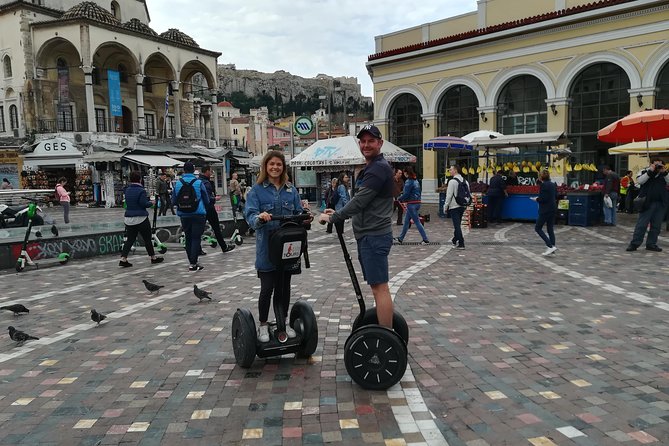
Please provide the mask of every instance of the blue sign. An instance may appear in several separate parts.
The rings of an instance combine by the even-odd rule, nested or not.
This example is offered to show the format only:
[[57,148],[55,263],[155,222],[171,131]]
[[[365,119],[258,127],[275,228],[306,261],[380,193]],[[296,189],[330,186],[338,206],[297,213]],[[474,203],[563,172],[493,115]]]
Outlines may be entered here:
[[108,80],[108,88],[109,92],[110,108],[111,116],[119,117],[123,117],[122,108],[121,90],[120,83],[120,79],[119,72],[115,70],[107,70]]

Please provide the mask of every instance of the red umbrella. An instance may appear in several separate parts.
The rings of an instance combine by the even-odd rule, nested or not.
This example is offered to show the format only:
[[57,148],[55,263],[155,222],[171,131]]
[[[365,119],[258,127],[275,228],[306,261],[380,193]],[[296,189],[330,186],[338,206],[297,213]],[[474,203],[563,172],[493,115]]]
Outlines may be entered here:
[[654,140],[669,137],[669,110],[665,109],[653,109],[634,113],[624,117],[599,130],[597,135],[599,140],[612,143],[625,143]]

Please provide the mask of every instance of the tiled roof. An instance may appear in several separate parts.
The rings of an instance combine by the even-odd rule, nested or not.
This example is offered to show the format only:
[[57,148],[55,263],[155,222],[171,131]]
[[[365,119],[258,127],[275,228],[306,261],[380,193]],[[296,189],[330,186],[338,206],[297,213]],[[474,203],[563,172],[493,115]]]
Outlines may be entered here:
[[223,101],[216,104],[220,107],[234,107],[232,103],[228,101]]
[[484,28],[472,30],[466,32],[415,44],[378,53],[368,56],[369,61],[380,59],[396,55],[408,53],[441,45],[469,39],[481,36],[541,22],[603,8],[634,1],[635,0],[601,0],[594,2],[585,4],[557,11],[554,11],[539,15],[508,22]]
[[114,25],[116,26],[120,25],[120,21],[113,16],[110,12],[97,5],[96,3],[90,2],[83,2],[76,5],[64,13],[62,17],[63,20],[82,18],[86,18],[98,22],[110,25]]
[[199,49],[199,45],[195,41],[195,40],[186,34],[175,28],[169,28],[168,31],[161,33],[160,36],[166,39],[171,40],[187,46],[198,47]]
[[123,24],[122,27],[129,30],[137,32],[154,36],[158,36],[158,33],[155,31],[148,25],[142,22],[136,18],[132,18],[131,20]]

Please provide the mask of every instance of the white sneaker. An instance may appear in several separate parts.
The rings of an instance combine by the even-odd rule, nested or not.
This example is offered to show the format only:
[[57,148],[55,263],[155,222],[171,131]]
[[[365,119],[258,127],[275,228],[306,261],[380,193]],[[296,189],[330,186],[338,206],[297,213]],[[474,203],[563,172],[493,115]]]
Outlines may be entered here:
[[547,256],[553,254],[558,249],[554,246],[546,249],[542,254],[543,256]]
[[286,320],[286,333],[290,339],[294,338],[297,336],[296,333],[292,327],[290,327],[289,322],[289,320]]
[[268,342],[270,341],[268,326],[267,324],[263,325],[258,326],[258,341],[263,343]]

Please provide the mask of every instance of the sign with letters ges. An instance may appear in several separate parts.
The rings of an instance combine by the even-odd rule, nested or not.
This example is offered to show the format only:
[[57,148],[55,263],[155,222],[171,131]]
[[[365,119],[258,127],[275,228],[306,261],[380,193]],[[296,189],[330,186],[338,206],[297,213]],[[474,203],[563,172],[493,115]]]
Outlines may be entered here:
[[26,158],[39,157],[41,158],[46,157],[61,157],[65,156],[70,157],[74,156],[81,157],[82,153],[68,140],[61,138],[51,138],[53,139],[44,140],[38,143],[33,152],[25,155]]
[[294,125],[295,132],[300,136],[304,136],[309,135],[313,131],[314,125],[312,121],[309,117],[305,116],[300,116],[296,121]]

